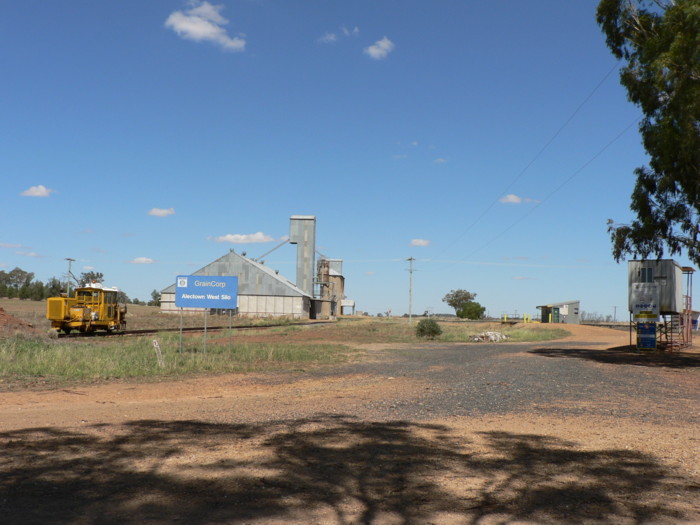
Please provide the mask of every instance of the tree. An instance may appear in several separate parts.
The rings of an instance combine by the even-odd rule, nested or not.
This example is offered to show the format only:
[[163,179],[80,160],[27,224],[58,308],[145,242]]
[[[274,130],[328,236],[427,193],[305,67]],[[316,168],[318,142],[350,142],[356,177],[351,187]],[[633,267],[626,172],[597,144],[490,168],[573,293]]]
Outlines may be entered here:
[[458,313],[466,304],[474,300],[477,294],[466,291],[466,290],[459,289],[457,290],[452,290],[447,294],[443,297],[442,301],[447,303],[451,307]]
[[156,289],[152,290],[151,295],[152,300],[150,301],[149,301],[148,305],[153,306],[160,306],[161,300],[161,295]]
[[26,287],[30,284],[34,277],[34,274],[23,270],[18,267],[13,268],[7,275],[8,284],[18,292],[21,288]]
[[63,286],[60,280],[56,277],[52,277],[46,284],[44,290],[44,298],[52,297],[56,297],[60,295],[61,291],[63,290]]
[[485,311],[485,307],[474,301],[470,301],[463,306],[457,313],[457,316],[460,318],[475,320],[482,319]]
[[78,280],[80,286],[84,286],[87,284],[94,282],[102,283],[104,280],[104,275],[100,272],[89,271],[87,272],[82,272]]
[[456,314],[459,318],[474,319],[482,319],[485,309],[486,308],[474,301],[477,294],[466,291],[466,290],[459,289],[457,290],[453,290],[444,296],[442,300],[455,309]]
[[662,257],[666,247],[671,255],[686,251],[689,258],[700,266],[700,37],[700,7],[697,0],[601,0],[597,9],[597,21],[606,36],[606,43],[616,57],[626,62],[621,71],[620,81],[627,91],[629,100],[640,107],[644,115],[639,127],[645,149],[649,156],[649,165],[635,169],[636,183],[631,196],[630,208],[637,215],[631,224],[620,225],[609,219],[608,228],[613,244],[613,255],[618,262],[627,254]]

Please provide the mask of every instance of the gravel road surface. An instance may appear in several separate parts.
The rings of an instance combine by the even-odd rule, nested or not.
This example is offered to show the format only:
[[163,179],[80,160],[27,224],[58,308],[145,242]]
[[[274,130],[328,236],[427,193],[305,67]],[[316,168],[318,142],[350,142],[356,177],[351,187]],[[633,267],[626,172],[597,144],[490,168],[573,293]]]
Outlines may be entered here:
[[673,355],[621,351],[627,334],[581,328],[563,341],[534,344],[482,344],[368,345],[362,362],[298,372],[229,375],[151,384],[118,383],[53,390],[0,393],[0,522],[9,524],[178,523],[279,523],[366,524],[700,523],[699,404],[700,353],[696,349]]

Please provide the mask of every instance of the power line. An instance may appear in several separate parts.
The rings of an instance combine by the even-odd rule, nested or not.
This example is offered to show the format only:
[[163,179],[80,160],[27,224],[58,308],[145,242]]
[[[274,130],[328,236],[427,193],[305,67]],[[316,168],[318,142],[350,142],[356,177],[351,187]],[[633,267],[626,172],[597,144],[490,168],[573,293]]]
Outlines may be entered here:
[[631,123],[621,131],[578,169],[558,186],[551,191],[547,196],[530,209],[518,219],[495,236],[479,248],[467,256],[462,259],[463,260],[474,255],[486,247],[509,231],[532,213],[570,182],[577,176],[619,139],[633,126],[641,120],[640,117]]
[[475,225],[479,223],[498,202],[502,195],[506,194],[539,158],[562,132],[598,90],[612,73],[618,68],[619,60],[610,69],[577,107],[574,111],[530,161],[506,187],[487,207],[479,216],[440,253],[440,255],[444,253],[450,249],[470,231]]

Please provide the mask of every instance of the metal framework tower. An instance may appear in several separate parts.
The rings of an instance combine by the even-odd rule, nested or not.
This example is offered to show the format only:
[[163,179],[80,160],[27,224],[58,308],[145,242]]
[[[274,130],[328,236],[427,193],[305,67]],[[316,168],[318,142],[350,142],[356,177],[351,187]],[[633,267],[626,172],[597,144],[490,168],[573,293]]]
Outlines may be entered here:
[[683,333],[684,346],[690,346],[692,342],[692,277],[695,270],[691,267],[683,267],[682,269],[686,284],[686,294],[684,294],[684,309],[681,322]]

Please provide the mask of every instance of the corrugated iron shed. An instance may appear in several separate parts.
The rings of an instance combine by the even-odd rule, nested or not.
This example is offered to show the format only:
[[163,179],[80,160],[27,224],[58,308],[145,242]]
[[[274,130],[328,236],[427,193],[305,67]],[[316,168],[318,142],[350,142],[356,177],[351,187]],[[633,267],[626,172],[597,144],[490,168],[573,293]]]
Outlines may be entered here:
[[[238,290],[239,295],[281,296],[294,297],[302,296],[309,297],[309,295],[276,271],[260,263],[246,257],[231,250],[230,252],[191,274],[193,275],[214,276],[237,276],[239,281]],[[160,293],[174,294],[177,288],[174,283]]]

